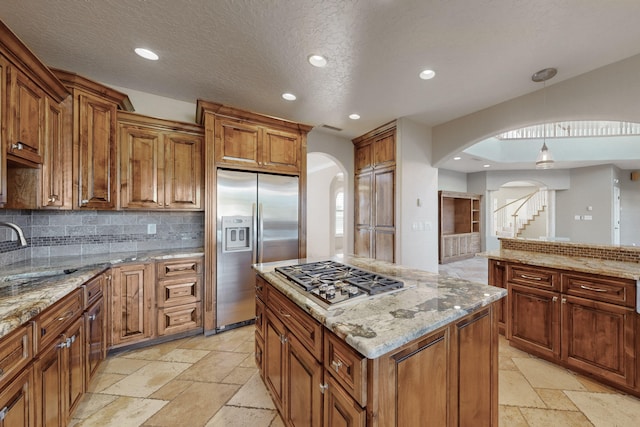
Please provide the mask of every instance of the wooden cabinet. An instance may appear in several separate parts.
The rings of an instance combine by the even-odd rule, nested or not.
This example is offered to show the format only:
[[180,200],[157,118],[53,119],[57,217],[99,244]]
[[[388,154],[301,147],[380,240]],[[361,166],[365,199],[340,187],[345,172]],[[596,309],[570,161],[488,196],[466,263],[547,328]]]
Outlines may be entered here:
[[34,390],[33,371],[31,366],[25,369],[12,381],[7,386],[0,389],[0,427],[31,427],[35,426]]
[[320,361],[322,357],[322,326],[293,304],[285,297],[273,288],[268,287],[266,296],[268,303],[264,328],[264,360],[262,364],[264,371],[264,380],[285,423],[292,426],[321,426],[323,406],[322,389],[323,366]]
[[326,390],[324,393],[325,400],[324,407],[324,421],[323,426],[328,427],[340,426],[349,427],[365,427],[367,421],[366,412],[337,382],[332,376],[326,376]]
[[507,267],[509,314],[507,325],[507,337],[514,346],[572,369],[592,375],[608,383],[630,391],[637,390],[635,357],[636,353],[635,341],[636,325],[635,300],[636,286],[635,281],[552,269],[529,265],[509,263]]
[[[76,309],[78,297],[83,300],[79,289],[65,299],[66,303],[58,304],[42,313],[36,322],[41,332],[45,329],[51,329],[38,340],[39,354],[34,363],[35,389],[35,412],[36,426],[64,426],[68,424],[71,412],[75,409],[84,391],[85,383],[84,375],[85,351],[84,320]],[[54,336],[55,332],[60,328],[59,324],[68,326],[62,333]]]
[[72,148],[71,139],[65,129],[69,129],[71,120],[71,99],[66,100],[63,104],[58,104],[47,98],[45,114],[45,139],[46,143],[42,168],[42,177],[40,205],[43,208],[70,209],[72,204]]
[[83,286],[85,295],[84,297],[85,305],[84,317],[86,340],[85,345],[86,349],[85,354],[85,384],[88,389],[89,382],[95,374],[99,365],[106,358],[106,320],[105,293],[106,283],[108,275],[103,273],[90,281]]
[[259,124],[249,123],[243,120],[221,119],[216,121],[215,132],[215,158],[216,164],[240,167],[248,167],[277,172],[294,173],[300,173],[302,152],[301,135],[296,132],[291,132],[270,128]]
[[355,218],[354,251],[358,255],[391,262],[395,262],[395,122],[392,122],[353,140],[355,153]]
[[[5,125],[7,115],[6,104],[5,100],[7,96],[6,77],[7,63],[4,58],[0,55],[0,138],[4,140],[4,131],[1,131],[2,128],[6,128],[6,123]],[[4,147],[4,143],[0,141],[0,207],[4,207],[7,200],[7,172],[6,151]]]
[[[507,289],[506,278],[506,267],[504,261],[489,259],[488,262],[488,284],[500,288]],[[504,297],[495,304],[499,334],[506,335],[506,328],[508,313],[508,297]]]
[[472,257],[481,250],[480,229],[480,195],[443,191],[439,191],[439,259],[440,263],[445,263]]
[[149,339],[155,335],[154,329],[156,310],[154,291],[154,263],[125,265],[112,268],[111,299],[111,347],[118,347]]
[[31,362],[33,355],[33,324],[29,323],[18,328],[3,338],[0,344],[0,389],[4,388],[10,379],[24,368]]
[[73,153],[73,207],[85,209],[116,209],[118,205],[117,177],[118,171],[118,155],[116,132],[116,113],[118,109],[130,111],[134,110],[127,96],[105,86],[70,72],[53,69],[54,74],[60,79],[72,94],[72,112],[73,122],[71,126]]
[[204,192],[203,145],[203,133],[201,127],[190,124],[152,118],[125,112],[118,112],[118,121],[121,158],[120,163],[120,177],[121,207],[129,209],[160,209],[203,210],[202,200]]
[[156,289],[158,313],[157,322],[157,328],[158,336],[169,335],[202,328],[202,304],[201,300],[202,288],[202,275],[203,257],[195,257],[193,258],[181,258],[157,262],[157,280]]
[[13,66],[7,66],[6,76],[8,102],[6,138],[5,145],[9,156],[37,164],[43,164],[45,146],[44,123],[45,125],[46,95],[44,91],[24,73]]

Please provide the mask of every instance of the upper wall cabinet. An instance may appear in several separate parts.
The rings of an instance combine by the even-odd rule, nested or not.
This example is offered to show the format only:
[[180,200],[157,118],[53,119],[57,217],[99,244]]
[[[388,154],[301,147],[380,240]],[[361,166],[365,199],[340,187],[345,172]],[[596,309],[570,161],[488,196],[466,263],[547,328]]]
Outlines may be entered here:
[[126,95],[73,73],[60,70],[52,70],[72,93],[73,113],[72,133],[73,149],[73,207],[91,209],[116,209],[118,205],[117,177],[118,165],[118,153],[116,137],[117,109],[132,111],[133,107]]
[[62,116],[53,119],[50,113],[53,108],[61,113],[61,104],[69,95],[68,90],[46,66],[0,21],[0,121],[2,125],[0,155],[0,207],[39,208],[47,205],[47,201],[41,197],[43,175],[42,168],[46,166],[48,151],[53,138],[60,137],[50,131],[51,120],[62,122]]
[[191,124],[158,119],[125,112],[118,112],[118,121],[120,153],[120,175],[121,207],[129,209],[152,209],[203,210],[202,200],[204,191],[203,158],[203,131],[201,127]]
[[204,124],[205,113],[212,114],[213,120],[215,160],[216,166],[226,166],[242,169],[258,170],[289,174],[300,174],[303,168],[303,162],[306,155],[306,134],[312,127],[288,121],[245,111],[221,105],[199,100],[197,110],[197,122]]

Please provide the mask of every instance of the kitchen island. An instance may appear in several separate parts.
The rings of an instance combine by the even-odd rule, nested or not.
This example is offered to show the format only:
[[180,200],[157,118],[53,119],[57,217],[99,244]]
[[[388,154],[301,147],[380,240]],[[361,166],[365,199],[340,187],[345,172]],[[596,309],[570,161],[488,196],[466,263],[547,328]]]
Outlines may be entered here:
[[256,265],[256,361],[269,391],[286,425],[449,426],[460,425],[497,426],[497,402],[498,344],[494,304],[507,293],[502,289],[368,259],[345,256],[332,260],[403,281],[404,289],[386,294],[371,296],[326,307],[276,271],[276,267],[304,263],[306,259]]

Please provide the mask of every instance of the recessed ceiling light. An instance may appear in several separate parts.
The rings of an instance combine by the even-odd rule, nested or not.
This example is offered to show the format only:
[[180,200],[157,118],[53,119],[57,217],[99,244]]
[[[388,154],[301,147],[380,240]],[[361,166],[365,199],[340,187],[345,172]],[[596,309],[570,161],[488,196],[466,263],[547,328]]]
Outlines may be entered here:
[[150,50],[143,48],[135,48],[134,50],[136,54],[146,59],[153,60],[155,60],[154,61],[159,59],[159,56],[154,52]]
[[484,168],[488,168],[492,166],[489,164],[484,164],[483,166]]
[[320,68],[324,68],[327,64],[327,59],[321,55],[313,54],[308,57],[308,59],[309,63],[314,66]]
[[283,93],[282,96],[282,98],[289,101],[293,101],[297,99],[297,98],[294,94],[290,93]]
[[350,113],[349,118],[353,120],[357,120],[360,119],[360,116],[361,115],[353,113],[355,114],[351,114]]
[[454,160],[461,160],[461,157],[459,156],[457,156],[452,159]]
[[435,76],[435,71],[434,71],[430,69],[426,69],[422,71],[421,71],[419,75],[420,78],[424,80],[428,80],[434,78]]

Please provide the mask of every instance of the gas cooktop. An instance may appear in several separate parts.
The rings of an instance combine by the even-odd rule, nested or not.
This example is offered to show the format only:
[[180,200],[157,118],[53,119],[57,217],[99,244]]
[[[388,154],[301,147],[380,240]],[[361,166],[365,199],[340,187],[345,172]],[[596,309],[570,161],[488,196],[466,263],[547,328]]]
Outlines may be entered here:
[[321,261],[275,268],[275,270],[316,298],[323,302],[324,307],[353,299],[360,296],[375,295],[401,289],[405,284],[401,281],[334,261]]

